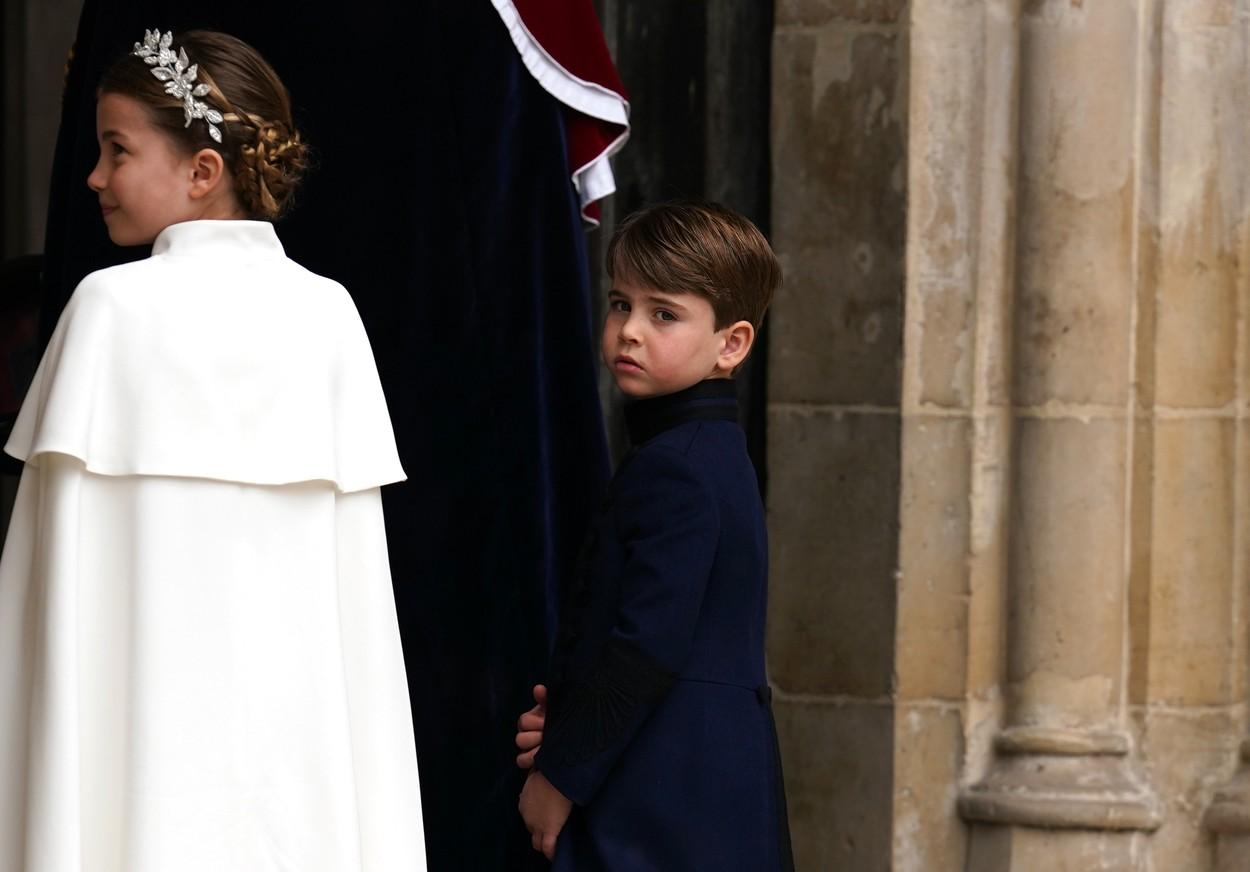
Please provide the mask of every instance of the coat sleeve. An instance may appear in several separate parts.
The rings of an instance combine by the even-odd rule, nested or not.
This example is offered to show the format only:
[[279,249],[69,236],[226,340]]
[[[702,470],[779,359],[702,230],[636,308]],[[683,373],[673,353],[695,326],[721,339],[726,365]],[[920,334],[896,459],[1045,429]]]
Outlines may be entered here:
[[586,805],[656,705],[669,690],[687,659],[719,538],[719,516],[715,496],[698,480],[685,456],[674,450],[661,447],[639,453],[618,481],[613,506],[625,552],[616,622],[594,665],[584,676],[553,689],[543,743],[535,764],[560,791],[579,805]]

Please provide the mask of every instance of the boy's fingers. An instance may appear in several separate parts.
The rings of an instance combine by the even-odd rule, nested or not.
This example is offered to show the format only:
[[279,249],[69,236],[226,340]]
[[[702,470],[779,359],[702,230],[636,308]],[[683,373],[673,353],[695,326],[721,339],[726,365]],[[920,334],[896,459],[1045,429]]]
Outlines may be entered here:
[[541,729],[545,719],[545,712],[539,705],[535,707],[519,716],[517,723],[518,730],[524,730]]
[[525,731],[517,733],[514,740],[516,745],[520,750],[525,751],[532,750],[541,744],[543,736],[542,731]]
[[519,768],[526,770],[532,769],[534,762],[536,751],[530,751],[520,754],[516,758],[516,762]]
[[532,848],[536,851],[543,851],[543,834],[537,830],[531,832],[531,840]]
[[533,687],[533,696],[538,706],[545,707],[547,700],[547,689],[545,685],[540,684]]
[[553,860],[554,858],[557,836],[551,833],[542,835],[541,844],[541,850],[548,860]]

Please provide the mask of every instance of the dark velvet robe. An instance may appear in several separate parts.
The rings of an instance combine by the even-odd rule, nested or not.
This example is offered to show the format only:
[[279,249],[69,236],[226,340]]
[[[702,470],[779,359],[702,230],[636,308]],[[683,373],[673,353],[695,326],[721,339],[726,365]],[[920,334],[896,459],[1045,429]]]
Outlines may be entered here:
[[705,870],[759,872],[792,868],[775,732],[764,665],[767,564],[766,528],[756,477],[747,453],[732,381],[712,379],[672,395],[635,402],[625,408],[633,447],[613,479],[563,618],[543,745],[536,759],[536,768],[577,805],[557,843],[556,870]]

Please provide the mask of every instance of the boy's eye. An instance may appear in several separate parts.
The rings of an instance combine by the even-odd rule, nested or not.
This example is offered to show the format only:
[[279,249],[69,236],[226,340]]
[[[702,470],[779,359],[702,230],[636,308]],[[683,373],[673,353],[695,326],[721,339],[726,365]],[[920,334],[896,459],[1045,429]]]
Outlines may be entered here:
[[611,300],[609,304],[611,310],[619,312],[628,313],[630,309],[629,303],[623,300]]
[[660,309],[662,310],[657,310],[656,315],[657,319],[670,322],[679,320],[671,311]]

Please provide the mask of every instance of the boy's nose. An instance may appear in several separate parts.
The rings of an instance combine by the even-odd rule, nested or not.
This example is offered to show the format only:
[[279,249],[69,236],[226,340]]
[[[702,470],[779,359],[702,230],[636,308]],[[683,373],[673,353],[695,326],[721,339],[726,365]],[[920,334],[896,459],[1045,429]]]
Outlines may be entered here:
[[621,339],[632,344],[637,344],[639,337],[639,326],[632,315],[622,321],[619,334]]

